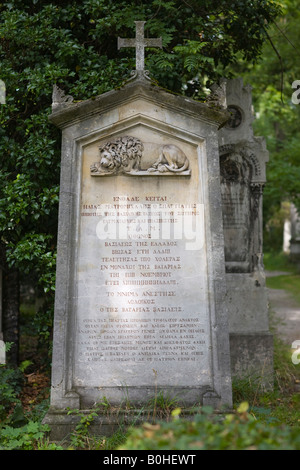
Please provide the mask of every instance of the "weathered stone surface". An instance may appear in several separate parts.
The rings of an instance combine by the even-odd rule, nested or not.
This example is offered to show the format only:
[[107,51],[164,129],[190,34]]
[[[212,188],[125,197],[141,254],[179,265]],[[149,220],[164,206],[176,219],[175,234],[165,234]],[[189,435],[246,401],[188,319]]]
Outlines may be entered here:
[[[227,93],[227,109],[232,112],[232,116],[228,123],[219,131],[221,186],[223,222],[224,231],[226,278],[227,291],[226,298],[229,315],[229,327],[231,338],[231,358],[232,370],[234,375],[247,374],[247,370],[261,371],[266,376],[268,384],[273,371],[272,367],[273,347],[271,342],[268,321],[268,301],[263,263],[262,214],[262,204],[263,188],[266,181],[266,164],[268,160],[268,154],[264,139],[253,135],[252,123],[254,118],[252,107],[251,87],[243,85],[242,79],[225,81]],[[260,345],[261,338],[265,337],[265,348],[257,347],[255,336]]]
[[230,336],[231,360],[232,371],[235,377],[242,379],[246,377],[255,385],[255,384],[263,389],[271,389],[273,386],[274,377],[273,370],[273,355],[269,353],[273,350],[273,335],[269,333],[246,333],[238,334],[232,333]]
[[218,127],[229,118],[225,110],[210,109],[207,105],[168,93],[138,78],[121,89],[81,103],[64,102],[56,105],[50,118],[63,132],[57,274],[51,403],[51,409],[56,410],[51,419],[67,406],[87,409],[104,396],[112,403],[121,404],[125,398],[136,404],[146,403],[159,392],[175,396],[188,405],[205,402],[213,397],[214,406],[231,405],[231,387],[228,322],[225,298],[224,242],[222,228],[220,177],[218,145]]
[[5,364],[6,362],[6,350],[4,341],[0,339],[0,364]]
[[4,81],[0,79],[0,104],[5,104],[6,102],[6,87]]

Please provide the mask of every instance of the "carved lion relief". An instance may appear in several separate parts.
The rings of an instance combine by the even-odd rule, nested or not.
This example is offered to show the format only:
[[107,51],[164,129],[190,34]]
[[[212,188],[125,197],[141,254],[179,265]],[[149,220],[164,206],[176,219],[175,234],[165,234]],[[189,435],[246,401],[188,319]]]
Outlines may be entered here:
[[145,169],[141,170],[141,162],[143,155],[144,145],[138,138],[130,136],[124,136],[115,139],[106,143],[99,148],[100,160],[92,164],[90,168],[91,174],[95,176],[113,175],[120,174],[149,176],[154,175],[170,175],[174,174],[181,175],[190,175],[189,165],[189,161],[187,157],[181,149],[175,145],[169,144],[159,147],[157,159],[151,166]]
[[100,161],[95,163],[91,167],[91,172],[94,173],[103,172],[108,174],[125,173],[129,173],[133,170],[140,170],[141,159],[144,148],[142,142],[137,138],[129,136],[125,136],[106,143],[104,146],[99,147]]

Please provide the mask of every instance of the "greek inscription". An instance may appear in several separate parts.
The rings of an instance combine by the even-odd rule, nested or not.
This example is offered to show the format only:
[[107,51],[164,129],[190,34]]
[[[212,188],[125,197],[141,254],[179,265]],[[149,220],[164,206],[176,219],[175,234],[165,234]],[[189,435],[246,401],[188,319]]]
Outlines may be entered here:
[[[155,368],[160,363],[173,363],[176,371],[176,363],[189,366],[200,359],[206,365],[205,357],[209,346],[209,336],[204,301],[191,302],[195,292],[203,300],[205,277],[198,274],[200,256],[192,251],[201,249],[203,242],[190,250],[187,246],[187,242],[195,243],[195,233],[203,233],[203,208],[193,202],[185,204],[175,203],[166,195],[137,195],[125,196],[115,195],[101,205],[87,202],[81,204],[82,226],[87,227],[90,235],[93,226],[103,230],[92,242],[94,246],[93,271],[84,273],[85,285],[88,292],[92,292],[93,299],[88,318],[77,316],[77,354],[79,359],[78,374],[84,377],[89,374],[90,380],[96,382],[97,373],[102,371],[111,378],[122,363],[128,367],[129,375],[124,369],[124,380],[136,380],[135,364],[146,363]],[[82,305],[86,302],[90,302],[89,298],[83,296]],[[84,366],[90,362],[90,367],[86,370]],[[88,283],[90,279],[93,287],[89,288]],[[102,220],[102,226],[98,224],[98,219]],[[189,225],[185,226],[185,220],[189,220]],[[203,370],[207,371],[207,366],[203,364]],[[199,374],[198,381],[204,380]],[[201,221],[197,228],[196,220]]]
[[85,357],[87,361],[98,361],[107,362],[112,360],[112,357],[126,357],[134,362],[143,362],[146,357],[159,357],[159,361],[166,361],[170,356],[176,361],[191,361],[195,360],[195,356],[203,355],[206,342],[204,337],[205,331],[201,326],[198,318],[172,318],[168,319],[160,317],[152,319],[144,318],[140,319],[132,318],[122,318],[106,320],[99,318],[93,320],[83,319],[79,331],[85,337],[80,341],[81,349],[81,356]]

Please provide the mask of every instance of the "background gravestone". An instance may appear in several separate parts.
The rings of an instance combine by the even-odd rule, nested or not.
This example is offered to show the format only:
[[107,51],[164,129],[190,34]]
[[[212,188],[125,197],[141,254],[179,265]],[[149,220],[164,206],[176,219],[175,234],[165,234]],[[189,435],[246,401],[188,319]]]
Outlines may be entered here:
[[187,407],[195,404],[232,405],[227,312],[225,300],[224,240],[222,228],[221,197],[219,181],[218,129],[228,118],[227,111],[162,91],[148,80],[141,69],[134,79],[119,90],[106,93],[92,100],[76,103],[55,88],[53,99],[53,110],[50,120],[62,129],[62,153],[56,289],[53,348],[51,406],[45,421],[51,425],[53,437],[62,438],[72,426],[66,411],[67,407],[87,410],[105,397],[110,403],[121,406],[125,399],[136,406],[145,405],[159,393],[178,399]]
[[244,86],[241,78],[222,82],[226,85],[227,108],[231,113],[231,118],[228,122],[219,132],[221,187],[224,234],[227,294],[226,298],[228,307],[231,353],[231,367],[234,375],[244,375],[253,372],[266,384],[272,384],[273,378],[273,338],[269,331],[268,318],[268,301],[263,262],[262,197],[264,184],[266,180],[265,167],[268,160],[268,152],[263,138],[254,136],[252,127],[253,117],[251,86]]
[[0,79],[0,104],[5,104],[6,102],[6,87],[4,81]]
[[299,213],[296,208],[294,204],[290,204],[290,227],[289,248],[289,252],[291,261],[297,265],[298,269],[300,268],[300,218]]

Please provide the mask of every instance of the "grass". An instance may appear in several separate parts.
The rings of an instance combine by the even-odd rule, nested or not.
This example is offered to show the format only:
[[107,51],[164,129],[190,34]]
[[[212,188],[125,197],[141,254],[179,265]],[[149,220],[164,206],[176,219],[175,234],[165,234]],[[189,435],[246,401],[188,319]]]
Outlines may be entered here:
[[280,271],[289,272],[295,274],[297,273],[297,267],[291,261],[288,255],[287,255],[282,252],[283,253],[264,253],[264,257],[263,259],[265,270],[270,271]]
[[268,288],[277,289],[282,289],[288,291],[300,305],[300,275],[298,274],[293,274],[289,275],[283,275],[271,277],[267,278],[266,284]]
[[282,274],[275,276],[267,277],[266,282],[266,287],[273,289],[282,289],[292,294],[295,300],[300,304],[300,275],[298,271],[296,266],[291,262],[288,256],[283,253],[278,254],[268,253],[264,255],[264,262],[265,270],[270,271],[274,271],[285,272],[288,274]]
[[300,393],[295,390],[295,384],[300,382],[300,364],[296,365],[291,362],[291,350],[282,340],[275,336],[274,339],[274,386],[273,390],[259,390],[258,381],[253,380],[253,376],[245,377],[243,379],[233,380],[233,399],[235,404],[245,401],[249,402],[249,412],[259,421],[267,423],[275,422],[281,425],[295,426],[300,428]]
[[[296,365],[291,362],[291,348],[275,335],[276,327],[276,323],[280,321],[270,311],[270,327],[274,334],[274,370],[275,378],[273,391],[258,393],[256,384],[253,380],[253,376],[237,381],[233,381],[233,396],[236,403],[240,401],[248,401],[250,405],[250,412],[259,420],[266,423],[275,422],[292,426],[300,427],[300,393],[295,391],[295,384],[300,384],[300,364]],[[272,271],[286,272],[287,274],[269,277],[267,277],[266,282],[267,287],[271,289],[282,289],[291,293],[296,302],[298,302],[300,308],[300,275],[295,266],[290,260],[288,256],[283,253],[278,254],[268,253],[264,255],[265,270]]]

